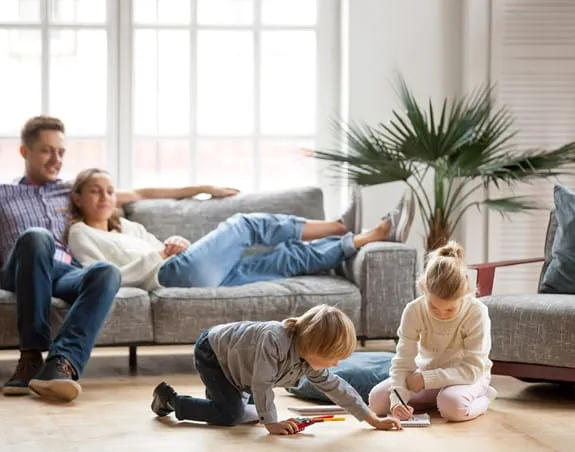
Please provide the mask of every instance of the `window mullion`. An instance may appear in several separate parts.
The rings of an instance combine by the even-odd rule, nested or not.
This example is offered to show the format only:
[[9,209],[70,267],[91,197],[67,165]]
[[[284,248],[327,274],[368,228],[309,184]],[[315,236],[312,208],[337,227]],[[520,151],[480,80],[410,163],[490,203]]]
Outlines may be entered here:
[[[316,80],[316,131],[315,148],[333,148],[335,137],[330,133],[331,129],[329,122],[337,113],[342,111],[340,106],[342,80],[340,75],[342,71],[341,50],[341,42],[333,39],[333,37],[340,35],[341,17],[340,9],[343,5],[337,0],[318,0],[318,5],[316,29],[316,65],[317,69]],[[324,200],[326,215],[331,216],[337,215],[340,210],[346,196],[347,189],[341,185],[349,183],[345,179],[342,184],[334,184],[333,180],[326,169],[330,166],[324,161],[316,160],[318,185],[324,189]]]
[[119,22],[120,8],[118,0],[107,0],[107,18],[106,22],[107,54],[108,67],[107,100],[106,134],[105,138],[107,153],[107,165],[110,172],[115,180],[119,181],[120,151],[119,135],[120,133],[120,114],[119,107],[120,101],[119,97],[120,93],[119,86],[121,65],[119,52]]
[[190,183],[195,184],[197,180],[197,162],[198,134],[197,130],[198,126],[198,103],[197,99],[198,87],[198,77],[197,58],[198,38],[197,15],[197,0],[191,0],[190,35],[190,60],[189,64],[190,78],[189,108],[190,120],[189,127],[190,131],[189,136],[190,168]]
[[48,2],[51,0],[43,0],[40,2],[41,36],[41,91],[42,95],[41,102],[41,110],[43,114],[49,114],[49,102],[50,98],[49,94],[50,72],[50,50],[49,17]]
[[133,43],[134,30],[132,23],[132,1],[116,0],[118,16],[118,39],[117,43],[118,55],[118,73],[117,77],[118,83],[118,154],[117,158],[118,166],[118,185],[122,187],[131,187],[133,183],[132,172],[132,161],[133,145],[132,141],[133,127]]
[[261,120],[261,103],[260,99],[261,91],[261,0],[254,0],[254,29],[253,33],[254,45],[254,96],[253,100],[254,104],[253,137],[253,154],[254,176],[255,177],[254,186],[255,190],[259,191],[261,183],[261,157],[260,153],[261,143],[261,128],[260,124]]

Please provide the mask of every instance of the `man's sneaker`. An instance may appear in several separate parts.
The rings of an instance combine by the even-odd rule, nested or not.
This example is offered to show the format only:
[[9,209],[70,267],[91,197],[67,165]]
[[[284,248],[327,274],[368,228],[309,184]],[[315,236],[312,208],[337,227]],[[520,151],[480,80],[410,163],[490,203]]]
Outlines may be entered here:
[[164,382],[161,382],[154,390],[153,395],[153,399],[151,405],[151,410],[158,416],[163,417],[169,414],[174,411],[174,400],[177,394],[171,386]]
[[39,374],[30,380],[29,386],[32,391],[41,396],[64,401],[71,401],[77,398],[81,392],[81,385],[75,381],[76,374],[71,364],[64,357],[58,356],[48,360]]
[[389,212],[383,219],[388,218],[392,224],[392,229],[387,239],[388,241],[399,242],[405,242],[408,237],[413,220],[415,211],[415,201],[409,189],[403,195],[399,202],[393,211]]
[[37,374],[44,364],[41,352],[39,351],[22,351],[16,368],[13,374],[2,388],[2,393],[7,396],[27,395],[30,393],[28,385],[31,378]]
[[337,220],[345,225],[350,232],[357,234],[361,232],[362,228],[362,204],[361,189],[357,187],[352,188],[351,201],[347,208]]

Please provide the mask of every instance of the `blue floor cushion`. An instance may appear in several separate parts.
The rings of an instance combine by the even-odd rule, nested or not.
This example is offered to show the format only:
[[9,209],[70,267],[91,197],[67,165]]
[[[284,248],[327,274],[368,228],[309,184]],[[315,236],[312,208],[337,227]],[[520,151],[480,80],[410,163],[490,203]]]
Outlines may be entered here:
[[[329,369],[335,374],[339,376],[357,390],[367,404],[369,393],[374,386],[388,377],[394,353],[384,352],[355,352],[348,358],[340,362],[337,366]],[[299,382],[297,386],[286,390],[291,393],[301,398],[309,400],[324,402],[331,402],[322,392],[317,389],[304,377]]]

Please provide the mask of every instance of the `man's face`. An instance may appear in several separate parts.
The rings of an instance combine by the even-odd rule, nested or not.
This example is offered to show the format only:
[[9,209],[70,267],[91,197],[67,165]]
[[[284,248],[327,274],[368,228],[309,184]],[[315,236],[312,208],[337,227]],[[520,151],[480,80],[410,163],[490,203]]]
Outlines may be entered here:
[[44,130],[39,133],[38,139],[29,146],[22,145],[20,149],[21,155],[25,159],[26,173],[26,177],[36,184],[40,185],[57,180],[61,169],[65,152],[64,135],[62,132],[53,130]]

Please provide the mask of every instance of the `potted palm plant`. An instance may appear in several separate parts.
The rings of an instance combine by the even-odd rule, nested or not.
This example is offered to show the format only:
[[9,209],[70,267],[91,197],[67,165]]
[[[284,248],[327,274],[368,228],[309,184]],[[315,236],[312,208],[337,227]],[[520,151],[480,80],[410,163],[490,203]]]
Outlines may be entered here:
[[[569,173],[569,164],[575,163],[575,141],[553,150],[519,150],[513,144],[512,116],[504,106],[494,107],[492,100],[493,89],[489,87],[479,89],[471,94],[450,101],[444,100],[440,109],[435,108],[430,100],[426,110],[418,104],[403,79],[399,78],[397,83],[402,112],[394,111],[388,124],[381,123],[375,126],[339,121],[335,122],[335,132],[343,139],[344,149],[313,150],[315,158],[329,161],[338,174],[345,176],[358,186],[368,186],[403,180],[414,194],[425,228],[425,248],[429,251],[445,244],[464,215],[471,208],[484,206],[504,214],[538,208],[529,198],[515,196],[488,198],[484,189],[489,186],[513,188],[517,183],[534,181]],[[424,181],[427,177],[432,178],[432,194],[425,189]]]

